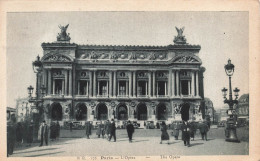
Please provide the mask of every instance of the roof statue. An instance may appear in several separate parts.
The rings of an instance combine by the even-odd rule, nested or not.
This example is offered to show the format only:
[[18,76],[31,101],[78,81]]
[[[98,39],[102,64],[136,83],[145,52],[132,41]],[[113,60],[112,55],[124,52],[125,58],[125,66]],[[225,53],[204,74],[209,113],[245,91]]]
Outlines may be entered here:
[[59,34],[58,32],[57,41],[69,41],[71,39],[68,32],[68,35],[66,32],[69,25],[68,23],[66,26],[63,26],[59,25],[59,27],[61,30],[61,31]]
[[180,28],[175,27],[178,33],[177,37],[176,35],[173,42],[176,44],[186,44],[186,40],[185,36],[183,36],[184,27]]

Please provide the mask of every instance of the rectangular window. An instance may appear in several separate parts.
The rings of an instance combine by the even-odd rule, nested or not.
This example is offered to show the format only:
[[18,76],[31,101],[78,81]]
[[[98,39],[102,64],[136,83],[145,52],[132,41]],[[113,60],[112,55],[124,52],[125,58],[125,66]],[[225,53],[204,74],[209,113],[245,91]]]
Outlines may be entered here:
[[86,95],[87,93],[87,81],[85,80],[80,80],[79,83],[79,95]]
[[119,81],[119,95],[121,96],[125,96],[126,94],[126,81]]
[[99,81],[99,95],[105,96],[106,94],[107,96],[107,89],[108,91],[107,86],[107,81]]
[[55,94],[57,94],[61,95],[62,93],[62,81],[64,80],[60,79],[55,79],[55,88],[54,86],[55,90]]
[[181,83],[181,89],[182,95],[189,95],[188,84],[188,80],[182,80]]
[[146,95],[146,89],[147,91],[146,86],[147,82],[145,81],[138,81],[137,94],[140,95]]
[[167,95],[166,92],[166,81],[158,81],[158,95]]

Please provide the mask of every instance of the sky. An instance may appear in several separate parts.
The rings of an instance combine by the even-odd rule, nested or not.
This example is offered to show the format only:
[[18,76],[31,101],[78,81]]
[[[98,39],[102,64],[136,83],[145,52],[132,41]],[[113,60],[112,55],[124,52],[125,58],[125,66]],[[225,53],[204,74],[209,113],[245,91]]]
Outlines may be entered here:
[[201,49],[199,55],[206,70],[204,74],[204,95],[212,100],[215,108],[222,108],[224,105],[221,90],[224,87],[228,88],[228,78],[225,73],[224,66],[230,58],[235,67],[235,71],[232,77],[232,88],[238,87],[241,95],[249,92],[249,57],[248,36],[249,32],[248,19],[248,12],[29,12],[27,13],[7,13],[7,54],[6,52],[7,70],[7,106],[15,108],[17,98],[28,97],[27,88],[30,84],[35,87],[36,77],[32,67],[32,61],[36,60],[36,55],[43,56],[43,51],[41,47],[41,43],[46,42],[52,42],[56,41],[56,37],[60,30],[58,25],[64,25],[69,24],[67,32],[70,33],[71,43],[84,44],[109,45],[145,45],[166,46],[173,43],[174,38],[177,34],[175,27],[185,27],[184,34],[188,43],[194,45],[201,45]]

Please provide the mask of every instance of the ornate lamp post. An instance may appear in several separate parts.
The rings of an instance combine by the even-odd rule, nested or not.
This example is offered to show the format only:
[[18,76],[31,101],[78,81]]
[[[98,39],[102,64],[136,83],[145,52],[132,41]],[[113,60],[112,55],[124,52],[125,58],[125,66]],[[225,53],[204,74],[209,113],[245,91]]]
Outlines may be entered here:
[[227,119],[227,135],[226,141],[231,142],[240,142],[237,137],[236,131],[235,120],[235,111],[233,108],[234,104],[236,104],[239,102],[237,101],[239,89],[237,88],[236,87],[234,91],[235,93],[236,98],[237,99],[233,100],[232,95],[231,76],[233,75],[234,71],[234,66],[235,65],[231,64],[231,60],[229,58],[227,66],[226,64],[225,67],[225,71],[227,75],[229,78],[229,99],[226,98],[227,93],[227,89],[225,88],[222,89],[222,91],[224,99],[224,103],[228,104],[229,105],[229,109],[227,110],[227,114],[231,117]]
[[34,104],[35,106],[36,107],[32,108],[33,117],[34,125],[34,139],[36,139],[38,135],[39,122],[41,115],[43,111],[43,108],[41,107],[39,107],[39,103],[42,102],[43,102],[43,97],[45,93],[46,88],[45,88],[43,84],[40,88],[41,90],[41,98],[39,98],[38,88],[39,86],[38,81],[38,77],[40,73],[42,70],[42,63],[39,56],[37,56],[37,58],[32,64],[34,73],[36,73],[36,86],[35,97],[32,97],[33,89],[34,89],[31,85],[27,88],[29,96],[29,102]]

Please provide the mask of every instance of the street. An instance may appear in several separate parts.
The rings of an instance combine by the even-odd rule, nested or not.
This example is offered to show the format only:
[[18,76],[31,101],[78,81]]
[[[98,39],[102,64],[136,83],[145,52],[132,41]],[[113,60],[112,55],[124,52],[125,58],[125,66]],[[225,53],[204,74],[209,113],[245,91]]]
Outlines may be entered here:
[[[243,140],[239,143],[225,142],[224,129],[220,128],[212,127],[208,133],[208,141],[202,140],[198,130],[194,141],[191,141],[191,147],[184,146],[180,133],[179,140],[176,140],[170,135],[170,146],[165,142],[159,145],[161,133],[159,129],[136,129],[134,134],[132,143],[128,142],[127,134],[125,129],[116,130],[117,136],[117,141],[113,143],[113,138],[110,143],[105,139],[99,138],[98,139],[93,129],[90,139],[85,139],[85,130],[74,130],[71,132],[68,130],[61,130],[61,139],[54,141],[50,141],[48,146],[39,147],[39,143],[35,143],[30,147],[24,147],[16,148],[13,155],[10,157],[18,157],[63,156],[73,156],[77,157],[84,156],[148,156],[171,155],[177,155],[181,156],[186,155],[248,155],[249,153],[248,148],[249,146],[247,138],[249,133],[243,128],[237,128],[238,138]],[[168,130],[169,136],[171,130]]]

